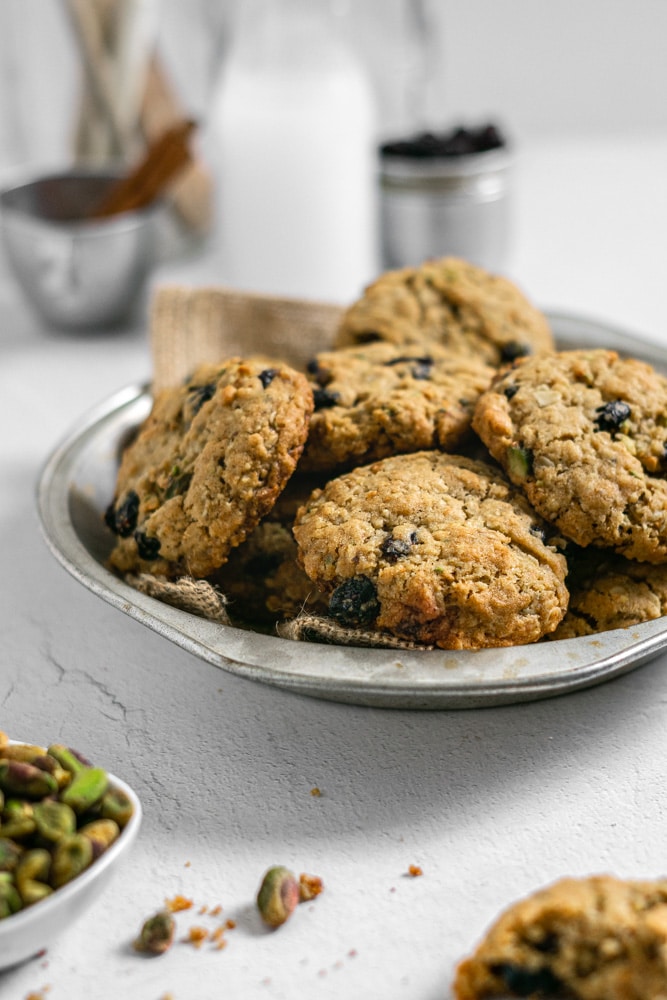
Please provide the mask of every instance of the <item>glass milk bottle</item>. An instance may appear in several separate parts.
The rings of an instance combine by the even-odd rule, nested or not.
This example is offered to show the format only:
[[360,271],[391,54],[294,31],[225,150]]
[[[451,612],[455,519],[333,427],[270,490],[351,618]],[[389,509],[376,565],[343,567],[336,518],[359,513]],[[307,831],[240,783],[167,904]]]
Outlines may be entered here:
[[212,109],[212,158],[216,168],[217,193],[216,225],[222,260],[221,280],[227,285],[263,293],[346,303],[353,300],[378,272],[375,109],[372,89],[362,66],[335,31],[335,22],[326,0],[239,0],[235,37],[224,61]]

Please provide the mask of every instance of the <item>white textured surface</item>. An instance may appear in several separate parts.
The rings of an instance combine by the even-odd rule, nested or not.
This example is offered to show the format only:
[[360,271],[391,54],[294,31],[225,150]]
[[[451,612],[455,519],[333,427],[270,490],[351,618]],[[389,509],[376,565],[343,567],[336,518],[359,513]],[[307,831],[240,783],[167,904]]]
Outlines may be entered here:
[[[48,1000],[157,1000],[169,992],[175,1000],[363,997],[367,1000],[445,1000],[455,963],[467,952],[499,909],[516,897],[559,875],[603,871],[649,877],[665,874],[664,732],[667,703],[666,657],[616,681],[576,695],[527,705],[478,711],[424,713],[355,708],[303,698],[226,675],[172,646],[84,590],[52,559],[39,535],[32,494],[43,458],[85,410],[122,385],[148,376],[149,360],[144,327],[84,339],[41,330],[28,314],[3,266],[0,275],[0,405],[2,413],[0,512],[2,668],[0,672],[0,728],[37,742],[68,741],[130,783],[142,798],[145,814],[137,845],[86,924],[76,927],[43,957],[0,976],[2,1000],[19,1000],[48,985]],[[664,263],[667,258],[667,139],[647,138],[525,146],[517,179],[517,231],[510,271],[535,301],[634,327],[656,341],[665,341]],[[213,924],[197,907],[219,903],[237,923],[223,952],[177,943],[166,956],[146,961],[129,947],[143,919],[179,891],[196,901],[194,910],[181,915],[179,937],[190,924]],[[322,876],[327,890],[276,933],[263,932],[251,905],[264,869],[277,862]],[[155,278],[215,273],[212,261],[173,263]],[[423,867],[421,879],[406,876],[411,863]]]

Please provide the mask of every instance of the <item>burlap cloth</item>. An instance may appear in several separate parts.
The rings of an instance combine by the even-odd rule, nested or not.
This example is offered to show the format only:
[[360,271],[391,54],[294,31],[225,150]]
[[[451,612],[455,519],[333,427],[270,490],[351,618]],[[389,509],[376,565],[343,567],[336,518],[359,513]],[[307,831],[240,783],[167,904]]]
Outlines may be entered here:
[[178,384],[200,363],[217,361],[234,356],[264,355],[282,360],[302,370],[316,352],[330,348],[342,311],[340,306],[298,299],[270,297],[218,287],[189,288],[180,286],[163,286],[155,291],[152,301],[149,327],[154,391]]
[[[316,352],[331,348],[335,331],[342,313],[341,306],[292,298],[266,296],[219,287],[190,287],[169,285],[156,288],[151,302],[149,332],[153,373],[152,382],[153,392],[180,384],[200,363],[217,361],[234,356],[264,356],[285,361],[301,371]],[[219,623],[230,624],[225,595],[208,581],[185,577],[171,582],[146,573],[125,577],[128,583],[145,594],[188,612]],[[291,621],[276,623],[276,633],[283,637],[299,641],[315,641],[330,644],[407,649],[426,648],[390,635],[344,628],[331,619],[303,613]]]

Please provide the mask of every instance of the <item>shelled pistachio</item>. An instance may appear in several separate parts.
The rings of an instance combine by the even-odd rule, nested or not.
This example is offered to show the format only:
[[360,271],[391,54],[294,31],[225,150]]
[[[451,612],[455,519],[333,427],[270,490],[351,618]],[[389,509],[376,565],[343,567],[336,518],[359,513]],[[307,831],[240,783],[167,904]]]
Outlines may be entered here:
[[64,744],[54,743],[47,748],[25,743],[11,743],[7,735],[0,731],[0,920],[42,900],[75,878],[97,860],[120,835],[132,816],[132,803],[124,791],[110,784],[107,772]]

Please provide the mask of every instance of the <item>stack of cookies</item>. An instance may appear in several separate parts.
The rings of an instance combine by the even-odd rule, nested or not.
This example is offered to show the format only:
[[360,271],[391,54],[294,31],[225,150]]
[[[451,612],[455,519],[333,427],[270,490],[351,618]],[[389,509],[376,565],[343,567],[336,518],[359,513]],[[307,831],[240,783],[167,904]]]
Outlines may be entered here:
[[548,322],[514,284],[459,259],[449,258],[382,275],[342,316],[331,349],[317,354],[302,372],[278,359],[233,358],[197,369],[183,386],[158,393],[150,415],[124,453],[106,523],[117,538],[109,562],[120,574],[205,579],[224,592],[236,623],[273,629],[278,621],[306,622],[308,635],[335,641],[461,649],[513,645],[586,634],[660,616],[667,605],[667,380],[647,365],[606,350],[556,351]]

